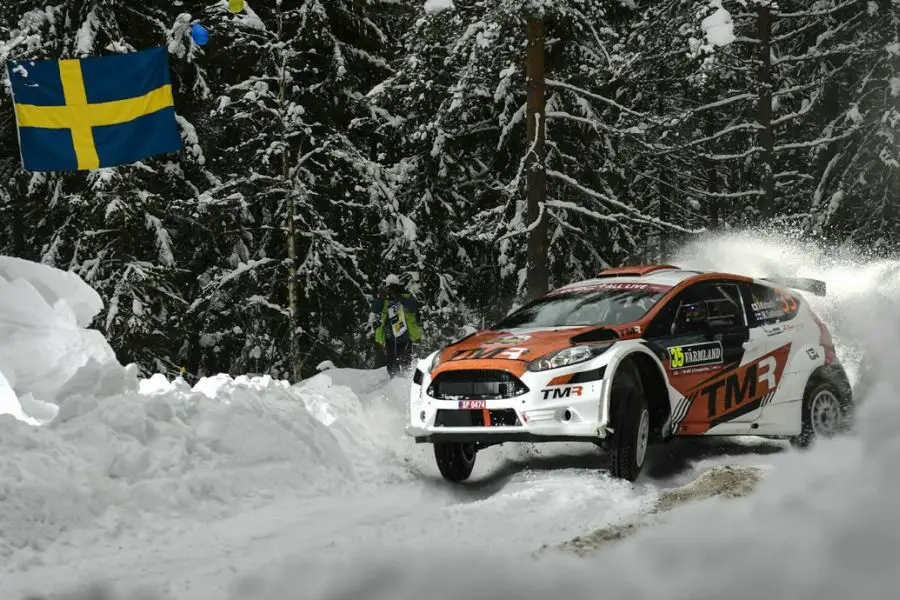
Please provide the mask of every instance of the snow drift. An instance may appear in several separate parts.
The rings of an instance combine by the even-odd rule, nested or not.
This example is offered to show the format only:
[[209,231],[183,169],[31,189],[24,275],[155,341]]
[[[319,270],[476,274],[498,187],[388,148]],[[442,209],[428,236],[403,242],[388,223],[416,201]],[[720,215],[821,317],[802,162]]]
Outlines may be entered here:
[[402,435],[380,439],[373,436],[368,424],[400,415],[400,406],[389,412],[375,400],[367,407],[348,384],[352,380],[357,391],[377,386],[384,374],[330,371],[295,386],[266,377],[231,377],[224,375],[201,379],[192,388],[181,378],[170,381],[161,374],[139,382],[133,366],[122,367],[100,332],[85,328],[103,306],[97,294],[75,275],[19,259],[0,257],[0,407],[0,542],[0,555],[7,569],[23,568],[32,562],[46,560],[55,545],[73,543],[75,537],[116,535],[168,516],[214,519],[264,502],[278,492],[288,490],[301,497],[409,477],[398,456]]
[[114,353],[100,332],[85,329],[103,307],[98,294],[75,275],[44,265],[0,255],[0,341],[0,414],[10,414],[33,423],[39,423],[53,418],[57,406],[64,395],[77,392],[104,395],[124,392],[135,387],[134,369],[125,369],[116,361]]

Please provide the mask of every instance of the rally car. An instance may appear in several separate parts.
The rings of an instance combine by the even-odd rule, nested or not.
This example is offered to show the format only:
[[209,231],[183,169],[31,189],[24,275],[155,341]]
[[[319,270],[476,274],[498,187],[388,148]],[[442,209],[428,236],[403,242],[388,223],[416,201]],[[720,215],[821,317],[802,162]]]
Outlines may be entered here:
[[829,331],[798,290],[825,296],[825,282],[803,278],[752,278],[734,274],[686,270],[667,264],[606,269],[595,278],[556,289],[518,309],[493,326],[463,338],[417,362],[411,383],[407,432],[419,443],[433,443],[437,465],[443,477],[457,483],[470,477],[478,450],[503,442],[585,441],[606,448],[612,476],[634,481],[644,465],[648,445],[681,436],[753,435],[787,439],[805,448],[817,437],[830,437],[850,427],[853,399],[847,375],[838,361]]

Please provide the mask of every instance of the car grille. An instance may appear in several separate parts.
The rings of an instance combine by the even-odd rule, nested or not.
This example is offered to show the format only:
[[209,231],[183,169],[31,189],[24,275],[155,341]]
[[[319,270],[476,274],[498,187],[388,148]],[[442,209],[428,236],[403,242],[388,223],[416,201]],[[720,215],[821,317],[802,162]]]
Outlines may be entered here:
[[483,400],[512,398],[528,392],[528,388],[518,378],[506,371],[500,370],[458,370],[439,373],[428,389],[428,395],[437,399],[470,399]]
[[490,419],[489,426],[497,427],[508,426],[522,426],[514,409],[452,410],[438,409],[436,413],[434,425],[438,427],[479,427],[486,426],[485,415]]

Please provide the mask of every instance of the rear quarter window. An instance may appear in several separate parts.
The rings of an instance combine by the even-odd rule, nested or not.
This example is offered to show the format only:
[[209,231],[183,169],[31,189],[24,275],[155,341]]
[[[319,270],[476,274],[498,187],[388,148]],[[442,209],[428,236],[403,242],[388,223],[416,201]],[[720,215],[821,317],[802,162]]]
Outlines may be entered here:
[[748,311],[751,321],[758,325],[764,325],[792,320],[798,313],[800,302],[798,297],[785,290],[756,284],[751,284],[749,288],[750,301]]

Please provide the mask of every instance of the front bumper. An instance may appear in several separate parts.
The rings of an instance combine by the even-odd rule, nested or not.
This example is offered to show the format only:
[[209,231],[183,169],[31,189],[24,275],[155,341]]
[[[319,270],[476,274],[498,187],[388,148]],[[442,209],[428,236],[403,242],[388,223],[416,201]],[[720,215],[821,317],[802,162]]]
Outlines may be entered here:
[[483,444],[492,444],[510,442],[522,442],[541,443],[545,442],[598,441],[605,439],[607,434],[605,429],[591,425],[587,427],[544,427],[540,428],[516,427],[493,428],[489,432],[487,428],[425,428],[410,426],[405,427],[407,435],[414,437],[415,443],[466,442],[471,442]]
[[[404,432],[418,443],[453,442],[474,442],[487,445],[506,442],[601,441],[609,436],[605,378],[581,383],[549,386],[550,380],[566,374],[556,371],[552,373],[526,373],[520,378],[530,390],[516,397],[487,399],[473,407],[464,399],[441,399],[430,396],[427,392],[430,382],[427,375],[411,386],[408,419]],[[576,367],[582,372],[591,367],[583,364]]]

